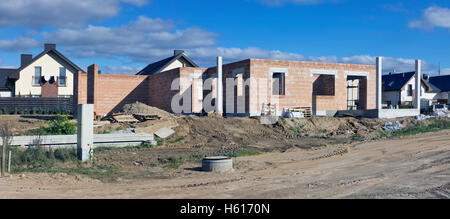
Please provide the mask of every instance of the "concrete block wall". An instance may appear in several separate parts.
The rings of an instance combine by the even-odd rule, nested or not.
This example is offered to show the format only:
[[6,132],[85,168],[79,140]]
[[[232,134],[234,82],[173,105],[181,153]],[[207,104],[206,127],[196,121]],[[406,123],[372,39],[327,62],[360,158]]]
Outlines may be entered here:
[[87,74],[80,71],[74,75],[73,98],[73,109],[74,115],[77,115],[78,104],[87,104]]
[[98,65],[95,64],[88,67],[88,73],[86,74],[80,73],[76,75],[74,90],[74,105],[89,103],[87,104],[94,104],[94,111],[96,116],[104,116],[112,112],[117,112],[124,104],[133,103],[137,101],[148,104],[149,98],[149,89],[148,76],[126,75],[114,75],[98,74]]
[[[285,78],[285,95],[278,96],[278,109],[293,107],[310,107],[315,108],[320,111],[333,110],[347,110],[347,104],[346,73],[351,72],[355,72],[355,74],[368,73],[367,88],[367,109],[376,109],[376,66],[366,65],[339,64],[331,63],[318,63],[312,62],[290,61],[273,60],[251,59],[251,69],[250,73],[251,77],[271,79],[269,73],[273,68],[284,69],[288,69],[288,74]],[[335,82],[335,96],[312,96],[314,82],[319,76],[310,72],[315,70],[324,71],[336,71]],[[271,90],[271,80],[267,80],[267,89],[258,91],[259,94],[266,91],[262,98],[258,96],[257,101],[252,101],[251,110],[257,110],[264,103],[269,103],[274,97]],[[265,100],[264,96],[268,96]]]
[[[149,76],[149,88],[148,92],[149,98],[148,105],[156,107],[165,110],[169,112],[173,112],[172,105],[172,101],[176,94],[186,97],[190,96],[192,98],[190,100],[186,100],[187,102],[182,101],[180,104],[188,104],[189,101],[191,105],[189,112],[184,113],[196,113],[200,112],[203,107],[203,102],[199,100],[198,93],[196,93],[194,88],[198,83],[202,84],[202,76],[206,70],[206,68],[181,67],[181,68],[174,69]],[[176,89],[172,89],[172,83],[177,79],[179,79],[179,87]]]
[[[347,110],[347,95],[346,74],[367,74],[367,88],[365,97],[367,101],[367,109],[376,109],[376,65],[359,65],[276,60],[249,59],[241,61],[223,65],[223,90],[224,110],[226,114],[236,114],[239,99],[236,85],[233,89],[234,101],[227,101],[227,93],[231,94],[232,90],[227,90],[226,78],[235,78],[236,73],[243,73],[243,81],[251,79],[243,94],[240,98],[245,98],[245,115],[257,115],[261,112],[263,104],[276,103],[279,111],[292,107],[311,107],[318,111]],[[216,97],[216,79],[212,84],[212,90],[203,90],[203,97],[199,97],[200,93],[196,88],[207,79],[216,77],[217,67],[197,68],[185,67],[174,69],[149,76],[123,75],[108,75],[98,74],[97,64],[89,67],[87,75],[81,73],[76,76],[76,92],[74,92],[74,102],[81,103],[94,103],[96,115],[103,116],[118,109],[125,104],[138,101],[173,113],[171,102],[174,96],[178,94],[190,94],[192,104],[189,113],[200,113],[203,108],[205,97],[212,92],[212,99]],[[336,72],[335,76],[334,95],[325,96],[319,95],[313,95],[313,84],[320,75],[311,73],[318,70]],[[270,72],[274,69],[283,69],[289,71],[285,78],[285,95],[276,96],[272,95],[272,77]],[[172,82],[177,78],[181,79],[179,90],[171,90]],[[231,105],[235,107],[231,112],[227,112]]]

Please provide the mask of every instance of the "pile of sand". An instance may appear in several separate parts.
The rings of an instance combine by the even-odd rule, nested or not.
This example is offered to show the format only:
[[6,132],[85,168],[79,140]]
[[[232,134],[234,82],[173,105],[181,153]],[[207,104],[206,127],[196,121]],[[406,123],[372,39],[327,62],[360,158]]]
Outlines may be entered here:
[[163,110],[159,109],[155,107],[152,107],[140,102],[136,102],[136,103],[124,105],[120,112],[126,114],[132,115],[147,116],[156,116],[160,118],[160,119],[164,119],[173,118],[172,114]]

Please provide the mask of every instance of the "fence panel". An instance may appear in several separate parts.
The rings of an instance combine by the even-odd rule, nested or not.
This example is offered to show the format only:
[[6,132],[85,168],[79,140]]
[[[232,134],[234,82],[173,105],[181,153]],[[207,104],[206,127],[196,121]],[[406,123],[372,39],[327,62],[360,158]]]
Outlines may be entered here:
[[72,98],[34,98],[12,97],[6,98],[0,98],[0,113],[5,114],[41,114],[50,113],[48,114],[59,112],[64,112],[72,114],[73,112],[73,105]]

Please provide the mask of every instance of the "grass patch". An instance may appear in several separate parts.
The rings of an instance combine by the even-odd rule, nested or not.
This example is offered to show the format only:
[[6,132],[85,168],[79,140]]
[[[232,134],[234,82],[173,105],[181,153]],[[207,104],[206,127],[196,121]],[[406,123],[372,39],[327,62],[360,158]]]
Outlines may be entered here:
[[180,142],[185,140],[185,137],[183,136],[180,137],[174,140],[167,141],[167,143],[171,143],[169,144]]
[[143,141],[140,145],[136,146],[130,146],[124,148],[126,149],[145,149],[154,148],[155,146],[151,144],[144,142]]
[[8,148],[11,152],[11,173],[16,174],[28,172],[35,173],[64,173],[74,175],[85,175],[105,182],[109,181],[113,181],[118,177],[120,173],[119,169],[111,166],[96,165],[95,163],[83,163],[77,159],[77,148],[71,148],[45,149],[42,147],[33,146],[35,147],[30,147],[25,150],[21,150],[15,147]]
[[450,120],[432,119],[428,125],[426,125],[422,123],[417,124],[417,125],[394,131],[389,135],[392,137],[396,137],[407,136],[416,135],[421,133],[436,132],[443,130],[450,129]]
[[158,159],[160,163],[161,164],[162,164],[164,168],[176,169],[180,167],[181,165],[185,163],[186,159],[182,157],[170,157],[166,159]]
[[360,135],[356,134],[354,134],[350,136],[350,139],[354,141],[360,141],[364,139],[364,137]]

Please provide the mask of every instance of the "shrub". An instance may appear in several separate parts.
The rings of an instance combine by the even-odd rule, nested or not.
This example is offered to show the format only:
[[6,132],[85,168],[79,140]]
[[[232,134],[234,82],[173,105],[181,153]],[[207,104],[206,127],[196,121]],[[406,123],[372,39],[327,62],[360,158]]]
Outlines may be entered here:
[[55,119],[51,121],[46,124],[41,124],[40,128],[39,129],[39,134],[42,135],[69,135],[76,134],[77,128],[77,124],[70,121],[66,115],[57,115]]
[[63,106],[61,109],[61,114],[70,114],[69,109],[68,111],[67,107]]
[[64,162],[74,160],[78,159],[77,158],[77,149],[75,148],[71,148],[69,149],[56,149],[54,153],[55,158],[60,161]]
[[53,152],[52,150],[46,151],[41,147],[39,146],[31,146],[21,154],[20,161],[19,159],[20,163],[16,163],[16,165],[25,165],[29,168],[45,168],[49,167],[53,165],[55,161],[55,157]]

